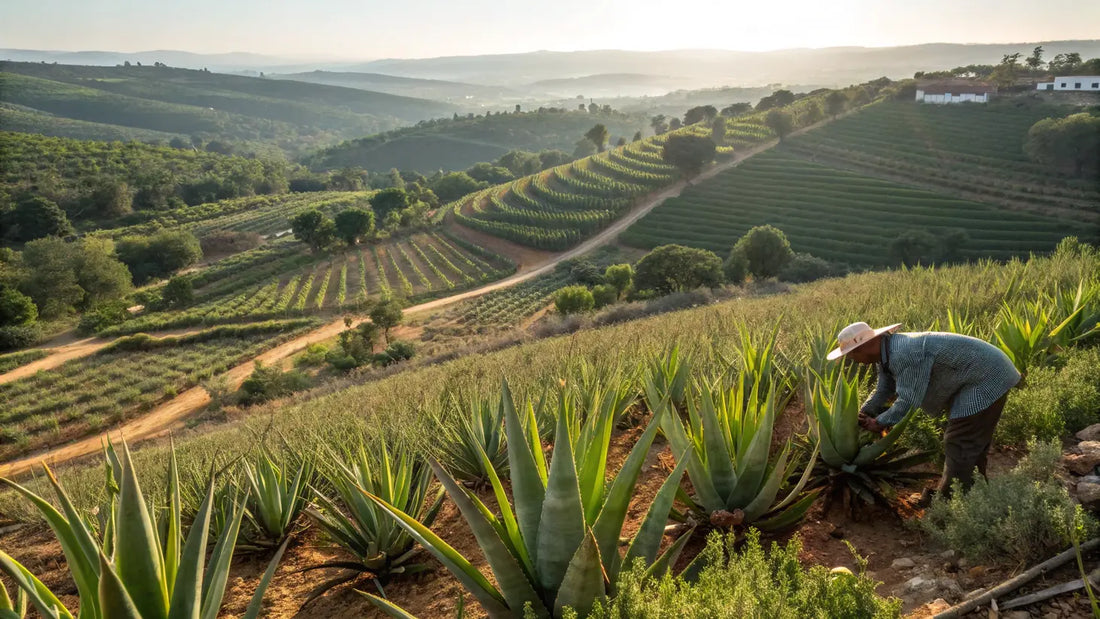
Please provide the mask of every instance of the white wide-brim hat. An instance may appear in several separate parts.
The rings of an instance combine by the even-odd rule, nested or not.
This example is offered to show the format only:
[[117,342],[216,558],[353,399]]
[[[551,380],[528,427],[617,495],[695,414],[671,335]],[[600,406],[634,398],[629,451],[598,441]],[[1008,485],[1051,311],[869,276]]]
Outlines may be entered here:
[[842,329],[838,335],[838,347],[827,354],[827,360],[835,360],[847,354],[853,350],[885,333],[892,333],[900,329],[901,323],[874,329],[864,322],[856,322]]

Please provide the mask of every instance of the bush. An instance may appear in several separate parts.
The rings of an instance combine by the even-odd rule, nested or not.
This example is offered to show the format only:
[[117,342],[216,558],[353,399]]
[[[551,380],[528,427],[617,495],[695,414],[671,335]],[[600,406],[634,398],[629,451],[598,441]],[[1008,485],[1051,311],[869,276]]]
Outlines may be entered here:
[[115,244],[119,259],[129,267],[135,283],[141,283],[153,278],[163,277],[198,262],[203,256],[201,246],[197,238],[186,230],[165,230],[148,237],[132,236],[121,239]]
[[608,284],[601,284],[594,287],[591,292],[594,302],[594,308],[599,309],[615,303],[619,297],[619,293],[615,286]]
[[979,562],[1028,564],[1066,548],[1071,542],[1070,535],[1077,523],[1083,522],[1088,536],[1096,529],[1095,521],[1075,503],[1063,485],[1054,475],[1061,458],[1060,443],[1029,441],[1029,454],[1011,471],[987,480],[978,477],[969,492],[956,491],[948,501],[936,500],[917,524],[936,541],[959,552],[968,559]]
[[555,308],[559,314],[564,315],[587,312],[593,309],[595,302],[592,292],[582,285],[574,285],[565,287],[557,291],[554,297]]
[[376,355],[374,360],[376,364],[385,367],[413,358],[415,354],[415,346],[410,342],[398,340],[390,343],[383,353]]
[[34,323],[38,316],[37,308],[31,298],[11,287],[0,285],[0,326],[16,326]]
[[309,345],[295,360],[295,365],[299,367],[312,367],[319,366],[325,363],[329,349],[322,344],[318,343],[314,343]]
[[782,231],[770,225],[752,227],[735,245],[732,253],[741,253],[747,261],[747,268],[754,278],[763,279],[777,276],[792,258],[792,252],[789,242]]
[[1025,387],[1011,392],[997,430],[997,441],[1011,444],[1024,444],[1028,439],[1055,440],[1100,421],[1100,348],[1069,349],[1063,352],[1063,367],[1037,367],[1029,371]]
[[113,301],[99,305],[94,309],[83,314],[78,326],[78,332],[85,335],[93,334],[109,327],[121,324],[130,317],[126,301]]
[[29,324],[0,327],[0,351],[3,351],[28,347],[37,344],[43,337],[40,327],[35,323]]
[[164,287],[161,294],[161,302],[165,308],[181,308],[190,305],[194,300],[194,287],[191,278],[184,276],[175,276],[170,279]]
[[297,371],[283,371],[279,366],[265,366],[262,362],[257,361],[253,372],[241,385],[237,397],[239,402],[243,404],[254,404],[286,396],[309,387],[309,378]]
[[805,283],[833,275],[833,269],[827,261],[807,253],[795,253],[779,273],[778,277],[780,281],[795,283]]
[[[760,542],[759,533],[753,530],[741,548],[735,535],[712,533],[702,554],[704,565],[695,582],[668,575],[659,580],[647,579],[640,561],[620,578],[617,594],[610,600],[599,602],[588,616],[593,619],[640,619],[676,617],[680,619],[723,617],[787,617],[831,619],[836,617],[887,618],[900,617],[902,602],[895,598],[884,599],[875,594],[876,582],[865,575],[865,561],[856,557],[857,573],[833,572],[822,566],[803,567],[799,560],[801,544],[797,537],[783,546],[774,542],[766,552]],[[576,617],[575,613],[567,612],[563,616]]]
[[736,248],[731,250],[729,255],[723,264],[723,271],[727,282],[731,284],[739,285],[743,284],[747,277],[749,272],[749,267],[748,260],[743,252]]

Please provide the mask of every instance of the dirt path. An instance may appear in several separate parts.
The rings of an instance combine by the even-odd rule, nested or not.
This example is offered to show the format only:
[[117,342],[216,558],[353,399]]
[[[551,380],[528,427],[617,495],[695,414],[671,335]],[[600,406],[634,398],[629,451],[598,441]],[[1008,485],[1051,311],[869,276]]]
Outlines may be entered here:
[[[27,474],[37,463],[44,462],[52,466],[98,452],[104,440],[109,434],[115,441],[124,437],[130,445],[182,428],[187,417],[200,410],[209,400],[209,395],[200,387],[194,387],[140,417],[107,432],[5,463],[0,464],[0,477],[12,477]],[[556,265],[565,260],[581,256],[609,242],[614,242],[620,233],[669,198],[678,196],[689,183],[681,181],[639,203],[631,211],[595,236],[568,251],[552,255],[542,264],[485,286],[404,309],[407,315],[434,310],[523,282],[553,270]],[[265,352],[253,360],[234,367],[226,373],[231,387],[235,389],[252,371],[256,360],[269,364],[277,363],[312,344],[333,338],[346,328],[341,318]],[[732,160],[714,166],[694,178],[693,183],[705,180],[736,166],[748,158],[774,147],[779,141],[771,141],[749,150]],[[790,134],[796,135],[825,124],[827,120]],[[84,345],[103,347],[109,342],[89,343]],[[24,368],[53,359],[55,354]]]

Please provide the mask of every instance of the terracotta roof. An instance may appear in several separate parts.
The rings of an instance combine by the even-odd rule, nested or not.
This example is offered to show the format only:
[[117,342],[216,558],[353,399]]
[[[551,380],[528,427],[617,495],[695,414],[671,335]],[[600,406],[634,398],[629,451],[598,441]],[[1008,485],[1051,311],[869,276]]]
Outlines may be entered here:
[[939,82],[927,84],[922,86],[918,86],[918,90],[923,90],[925,94],[943,94],[950,93],[954,95],[961,94],[975,94],[996,93],[996,87],[988,84],[972,82],[962,83]]

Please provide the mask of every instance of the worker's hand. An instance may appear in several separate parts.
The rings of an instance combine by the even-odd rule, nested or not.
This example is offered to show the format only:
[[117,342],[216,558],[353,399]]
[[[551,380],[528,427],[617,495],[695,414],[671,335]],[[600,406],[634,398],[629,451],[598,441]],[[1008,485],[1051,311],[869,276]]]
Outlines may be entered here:
[[861,413],[858,417],[858,423],[860,427],[869,432],[879,434],[886,428],[874,418]]

